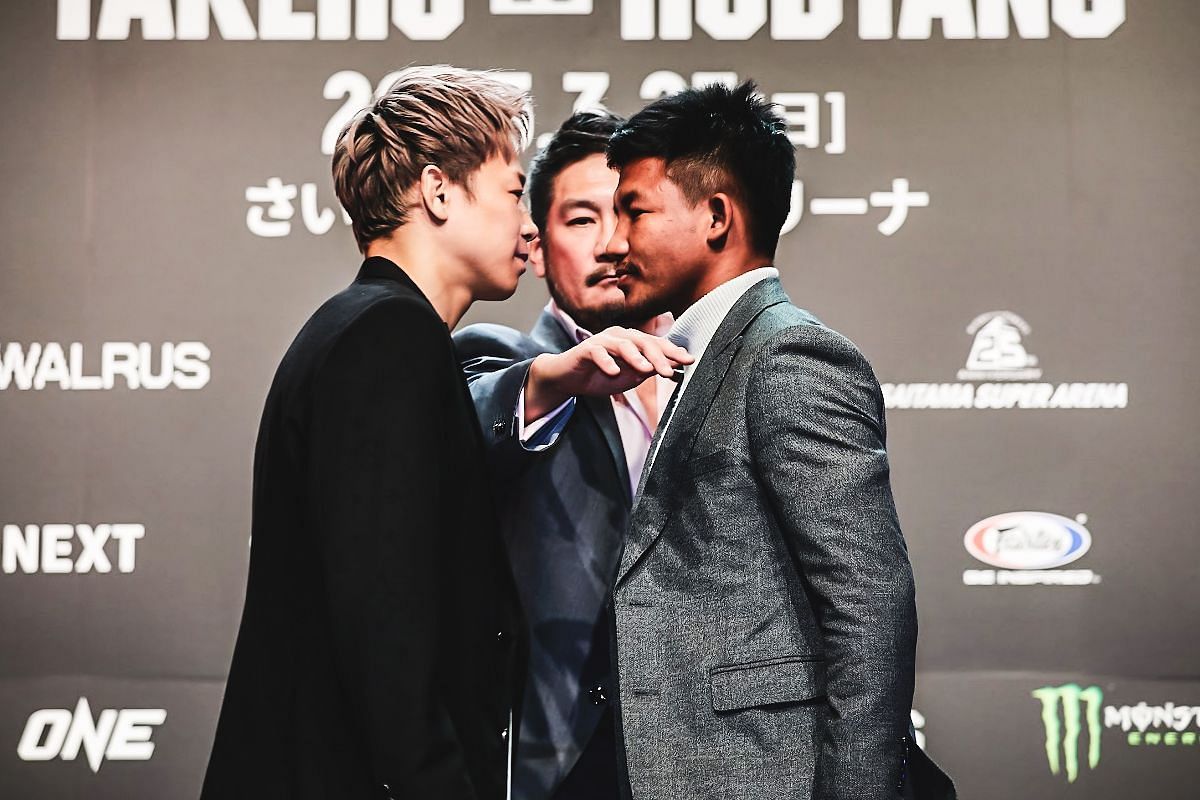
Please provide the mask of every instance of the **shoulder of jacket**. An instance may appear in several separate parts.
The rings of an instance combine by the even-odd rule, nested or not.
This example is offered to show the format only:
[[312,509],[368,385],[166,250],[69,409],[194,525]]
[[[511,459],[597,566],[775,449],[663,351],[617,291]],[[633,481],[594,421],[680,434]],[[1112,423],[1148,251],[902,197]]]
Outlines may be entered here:
[[526,334],[511,327],[493,323],[476,323],[460,329],[452,337],[456,347],[464,353],[468,352],[479,355],[507,356],[512,355],[524,356],[544,352],[544,348]]
[[780,304],[767,309],[758,332],[754,355],[757,364],[784,350],[805,352],[821,360],[837,363],[860,363],[867,366],[866,360],[858,346],[848,337],[825,325],[810,312],[789,304]]

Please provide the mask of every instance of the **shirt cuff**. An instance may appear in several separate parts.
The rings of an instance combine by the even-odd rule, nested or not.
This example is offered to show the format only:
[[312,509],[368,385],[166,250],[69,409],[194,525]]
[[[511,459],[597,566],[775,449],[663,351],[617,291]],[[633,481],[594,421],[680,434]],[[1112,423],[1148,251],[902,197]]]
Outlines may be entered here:
[[515,422],[519,441],[523,449],[532,452],[538,452],[546,449],[553,445],[572,415],[575,407],[576,398],[570,397],[554,410],[526,425],[524,421],[524,388],[519,395],[515,415]]

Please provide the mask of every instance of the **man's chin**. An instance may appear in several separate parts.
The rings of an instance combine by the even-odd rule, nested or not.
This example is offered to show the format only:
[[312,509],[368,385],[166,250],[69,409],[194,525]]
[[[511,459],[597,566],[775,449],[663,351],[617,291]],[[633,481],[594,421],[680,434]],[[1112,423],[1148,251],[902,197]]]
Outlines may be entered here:
[[494,285],[488,288],[487,291],[476,297],[477,300],[486,301],[501,301],[509,299],[515,294],[518,287],[518,281],[514,279],[511,283]]
[[625,291],[625,300],[621,324],[627,327],[638,325],[668,310],[661,299],[640,290],[635,284]]

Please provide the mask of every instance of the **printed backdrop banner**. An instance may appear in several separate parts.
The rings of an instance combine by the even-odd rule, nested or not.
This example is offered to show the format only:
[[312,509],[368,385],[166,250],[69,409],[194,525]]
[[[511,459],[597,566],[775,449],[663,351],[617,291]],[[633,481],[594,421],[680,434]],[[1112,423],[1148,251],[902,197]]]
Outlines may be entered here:
[[[921,632],[915,721],[928,750],[956,776],[965,799],[1187,797],[1200,773],[1200,543],[1192,502],[1197,490],[1197,340],[1200,88],[1200,5],[1188,0],[534,0],[11,0],[0,5],[3,149],[0,157],[0,794],[5,797],[194,798],[199,790],[242,606],[247,566],[252,454],[259,414],[276,364],[308,314],[353,278],[359,259],[329,179],[329,156],[338,128],[405,64],[442,62],[502,70],[536,96],[536,134],[547,135],[575,108],[604,104],[621,114],[686,85],[751,78],[785,111],[799,164],[778,264],[792,298],[861,345],[885,386],[895,493],[918,579]],[[478,305],[467,317],[528,328],[545,300],[544,286],[528,275],[512,301]]]

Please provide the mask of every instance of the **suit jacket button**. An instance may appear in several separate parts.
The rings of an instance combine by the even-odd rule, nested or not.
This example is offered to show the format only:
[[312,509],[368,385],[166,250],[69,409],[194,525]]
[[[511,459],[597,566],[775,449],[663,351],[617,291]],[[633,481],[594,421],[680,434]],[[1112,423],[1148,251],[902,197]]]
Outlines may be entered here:
[[607,702],[608,699],[603,685],[599,684],[588,690],[589,697],[593,705],[600,706]]
[[496,637],[496,641],[500,644],[504,644],[506,640],[506,636],[503,630],[497,632]]
[[500,738],[505,741],[507,740],[509,732],[509,728],[506,726],[501,730],[500,734]]

